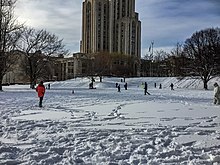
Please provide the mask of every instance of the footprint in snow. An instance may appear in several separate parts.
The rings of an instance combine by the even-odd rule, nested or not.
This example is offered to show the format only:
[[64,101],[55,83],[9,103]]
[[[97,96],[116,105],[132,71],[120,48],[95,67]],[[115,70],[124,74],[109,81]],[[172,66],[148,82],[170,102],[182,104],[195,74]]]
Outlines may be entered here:
[[96,115],[96,112],[90,112],[84,115],[92,119],[97,118],[95,115]]
[[121,106],[119,106],[118,105],[117,110],[121,109]]
[[118,107],[116,108],[118,109],[113,109],[112,112],[107,116],[115,116],[121,118],[123,118],[122,114],[120,113]]

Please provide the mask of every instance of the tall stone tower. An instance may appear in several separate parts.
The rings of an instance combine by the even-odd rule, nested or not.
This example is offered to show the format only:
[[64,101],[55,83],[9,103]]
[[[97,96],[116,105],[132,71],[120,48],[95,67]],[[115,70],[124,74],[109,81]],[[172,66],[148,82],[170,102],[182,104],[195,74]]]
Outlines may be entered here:
[[83,53],[91,53],[104,51],[111,52],[116,52],[134,56],[140,57],[141,53],[141,23],[139,20],[138,15],[135,11],[135,0],[85,0],[83,3],[82,34],[82,38],[80,51]]
[[80,49],[82,53],[92,53],[102,51],[110,51],[109,47],[110,43],[109,37],[110,33],[109,29],[110,27],[110,15],[109,17],[110,11],[109,0],[85,0],[85,2],[83,2],[82,27],[82,36],[81,47]]
[[138,13],[135,12],[135,0],[110,0],[110,24],[111,22],[110,29],[110,35],[111,33],[110,40],[110,51],[113,52],[118,52],[133,56],[140,57],[141,53],[140,51],[141,47],[141,22],[140,22],[138,17]]
[[[141,23],[139,20],[139,15],[135,11],[135,0],[84,0],[83,4],[82,19],[82,39],[80,45],[80,53],[90,53],[103,52],[118,53],[122,54],[129,55],[136,58],[136,59],[140,59],[141,55]],[[138,67],[135,63],[135,71]]]

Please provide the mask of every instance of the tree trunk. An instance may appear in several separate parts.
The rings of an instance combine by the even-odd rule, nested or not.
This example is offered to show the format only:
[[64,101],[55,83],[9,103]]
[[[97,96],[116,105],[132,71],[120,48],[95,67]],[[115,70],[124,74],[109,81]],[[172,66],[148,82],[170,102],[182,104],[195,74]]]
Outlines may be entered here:
[[0,82],[0,92],[3,91],[2,86],[2,82]]
[[35,88],[35,82],[33,74],[33,69],[32,62],[29,56],[28,58],[28,64],[30,68],[29,74],[30,80],[30,88],[33,89]]
[[3,78],[4,77],[0,76],[0,91],[4,90],[2,88],[2,84]]
[[36,80],[32,74],[30,76],[30,87],[31,89],[35,89],[36,81]]
[[30,87],[31,89],[35,89],[36,82],[33,80],[31,80],[30,83]]
[[204,89],[207,90],[208,90],[208,84],[207,86],[208,81],[207,80],[203,80],[204,85]]

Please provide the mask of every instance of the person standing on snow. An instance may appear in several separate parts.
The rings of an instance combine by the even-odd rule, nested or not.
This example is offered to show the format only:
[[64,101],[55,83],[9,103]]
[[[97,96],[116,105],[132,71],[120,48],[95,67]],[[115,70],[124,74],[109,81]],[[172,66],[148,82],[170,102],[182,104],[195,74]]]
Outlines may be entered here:
[[128,87],[127,83],[127,81],[124,85],[125,90],[127,90],[127,85]]
[[220,103],[220,87],[219,86],[215,81],[214,86],[214,104],[215,104],[219,105]]
[[45,92],[45,85],[44,87],[43,82],[42,80],[38,86],[37,85],[36,92],[38,93],[39,101],[39,107],[42,107],[42,103]]
[[48,85],[48,89],[50,89],[50,82]]
[[170,86],[172,91],[173,89],[174,91],[174,84],[172,82]]
[[146,90],[148,90],[148,86],[147,82],[145,82],[144,87],[144,95],[146,95],[146,94],[150,95],[150,93]]
[[120,84],[118,84],[118,88],[117,86],[118,89],[118,92],[120,92]]

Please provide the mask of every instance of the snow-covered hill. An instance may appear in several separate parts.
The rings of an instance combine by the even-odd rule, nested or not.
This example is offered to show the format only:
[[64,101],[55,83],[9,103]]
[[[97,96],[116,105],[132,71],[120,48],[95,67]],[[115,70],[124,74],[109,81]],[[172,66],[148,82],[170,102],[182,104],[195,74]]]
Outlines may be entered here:
[[[200,80],[195,80],[185,79],[179,80],[175,78],[127,78],[128,90],[123,89],[124,82],[121,82],[121,78],[108,78],[104,77],[102,84],[97,77],[95,84],[96,89],[88,89],[88,85],[91,81],[87,78],[79,78],[61,82],[51,82],[51,90],[47,89],[43,102],[43,108],[38,108],[38,98],[35,90],[30,89],[28,85],[16,85],[4,87],[4,91],[0,93],[0,165],[94,165],[216,165],[220,164],[220,105],[213,105],[213,90],[204,90]],[[147,82],[151,95],[144,95],[142,82]],[[121,93],[115,87],[115,83],[121,84]],[[219,78],[209,82],[210,89],[215,81],[219,82]],[[174,83],[174,90],[170,90],[170,83]],[[161,82],[163,88],[159,90],[158,86]],[[155,82],[158,88],[153,87]]]
[[[147,82],[149,87],[150,88],[154,88],[154,84],[156,83],[158,88],[161,83],[163,88],[169,88],[170,84],[173,83],[175,88],[179,88],[198,89],[203,89],[203,84],[202,80],[198,78],[194,78],[194,79],[188,77],[184,78],[168,77],[144,77],[140,78],[126,78],[126,82],[128,83],[130,87],[134,87],[141,86],[142,83]],[[86,77],[87,78],[78,78],[65,81],[58,82],[54,82],[50,83],[54,88],[73,88],[77,87],[82,88],[88,88],[88,84],[89,84],[91,80],[90,79]],[[124,79],[122,78],[115,77],[111,78],[104,77],[102,82],[101,84],[98,76],[94,79],[96,80],[95,85],[95,87],[104,88],[114,88],[116,83],[124,85],[124,83],[120,81]],[[213,86],[214,82],[220,82],[220,77],[216,77],[208,82],[208,85],[209,89],[213,89]]]

